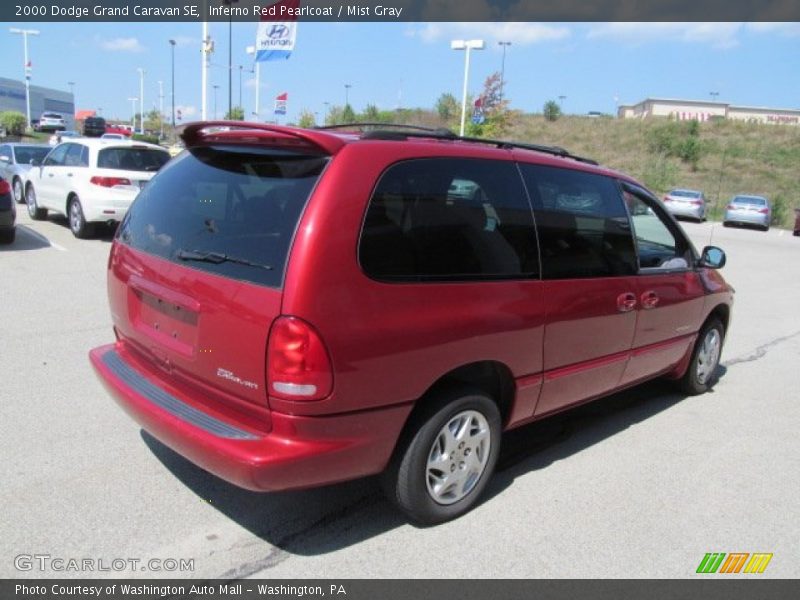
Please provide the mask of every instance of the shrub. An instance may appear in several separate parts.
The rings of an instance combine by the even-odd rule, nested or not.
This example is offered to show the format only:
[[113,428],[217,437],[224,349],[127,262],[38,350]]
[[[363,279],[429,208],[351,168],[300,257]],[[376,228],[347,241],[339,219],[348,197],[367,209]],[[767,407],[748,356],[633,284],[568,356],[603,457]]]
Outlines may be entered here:
[[157,144],[159,143],[159,139],[157,136],[149,135],[137,134],[133,134],[131,138],[134,141],[138,141],[146,143]]
[[545,119],[552,122],[556,121],[561,115],[561,110],[557,102],[550,100],[544,104],[543,111]]
[[27,121],[25,115],[19,112],[13,111],[8,111],[0,113],[0,127],[6,130],[7,135],[11,135],[18,136],[23,134],[26,128]]

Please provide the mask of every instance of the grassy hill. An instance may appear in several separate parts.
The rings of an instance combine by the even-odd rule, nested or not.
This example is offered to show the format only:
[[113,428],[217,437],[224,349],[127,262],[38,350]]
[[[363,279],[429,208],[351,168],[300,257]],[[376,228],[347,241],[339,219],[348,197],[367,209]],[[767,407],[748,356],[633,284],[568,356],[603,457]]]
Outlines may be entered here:
[[687,139],[688,124],[656,119],[643,120],[565,116],[554,122],[547,121],[540,115],[524,115],[514,119],[505,138],[520,141],[561,146],[575,154],[592,158],[607,166],[631,174],[659,195],[676,186],[703,190],[711,205],[711,218],[719,218],[730,196],[742,192],[764,195],[772,200],[775,224],[790,228],[794,221],[794,208],[800,208],[800,127],[783,125],[762,125],[731,121],[698,123],[696,134],[699,156],[695,166],[670,152],[669,145]]

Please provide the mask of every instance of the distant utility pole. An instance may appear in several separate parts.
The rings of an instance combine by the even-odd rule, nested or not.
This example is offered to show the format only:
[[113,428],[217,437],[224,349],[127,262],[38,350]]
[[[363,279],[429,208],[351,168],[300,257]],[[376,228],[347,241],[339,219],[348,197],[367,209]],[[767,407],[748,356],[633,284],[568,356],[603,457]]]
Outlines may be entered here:
[[501,76],[500,87],[500,100],[502,103],[504,92],[504,68],[506,53],[506,48],[513,44],[508,41],[499,41],[498,45],[502,46]]

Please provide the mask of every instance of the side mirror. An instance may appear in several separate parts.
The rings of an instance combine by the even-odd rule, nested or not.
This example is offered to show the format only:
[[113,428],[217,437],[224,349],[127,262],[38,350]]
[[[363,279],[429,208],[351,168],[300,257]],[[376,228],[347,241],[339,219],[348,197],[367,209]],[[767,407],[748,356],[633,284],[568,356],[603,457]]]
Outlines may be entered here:
[[721,269],[726,263],[726,256],[723,250],[715,246],[706,246],[703,250],[700,259],[700,266],[713,269]]

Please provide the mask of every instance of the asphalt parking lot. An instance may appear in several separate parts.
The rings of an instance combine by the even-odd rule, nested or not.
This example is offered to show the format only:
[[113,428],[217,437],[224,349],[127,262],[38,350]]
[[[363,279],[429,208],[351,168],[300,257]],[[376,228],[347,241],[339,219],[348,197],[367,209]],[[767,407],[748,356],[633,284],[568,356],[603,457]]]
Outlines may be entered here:
[[[113,403],[93,374],[87,358],[88,349],[113,340],[105,292],[105,268],[111,234],[83,242],[72,237],[64,219],[33,223],[20,205],[17,242],[0,250],[0,446],[1,452],[0,577],[125,576],[391,578],[692,577],[705,552],[763,552],[775,555],[762,577],[800,577],[800,465],[798,377],[800,350],[800,241],[789,232],[728,229],[719,225],[686,223],[685,228],[699,248],[711,241],[727,250],[728,264],[722,272],[737,290],[731,331],[723,352],[723,376],[710,394],[685,399],[664,383],[652,383],[514,432],[505,442],[498,471],[481,506],[457,521],[426,530],[411,526],[383,499],[374,480],[363,480],[310,491],[262,495],[239,490],[198,469],[145,434]],[[48,555],[53,559],[92,559],[95,571],[61,571],[19,561],[19,555]],[[143,570],[128,560],[194,559],[192,571]],[[126,568],[97,571],[114,560],[124,559]]]

